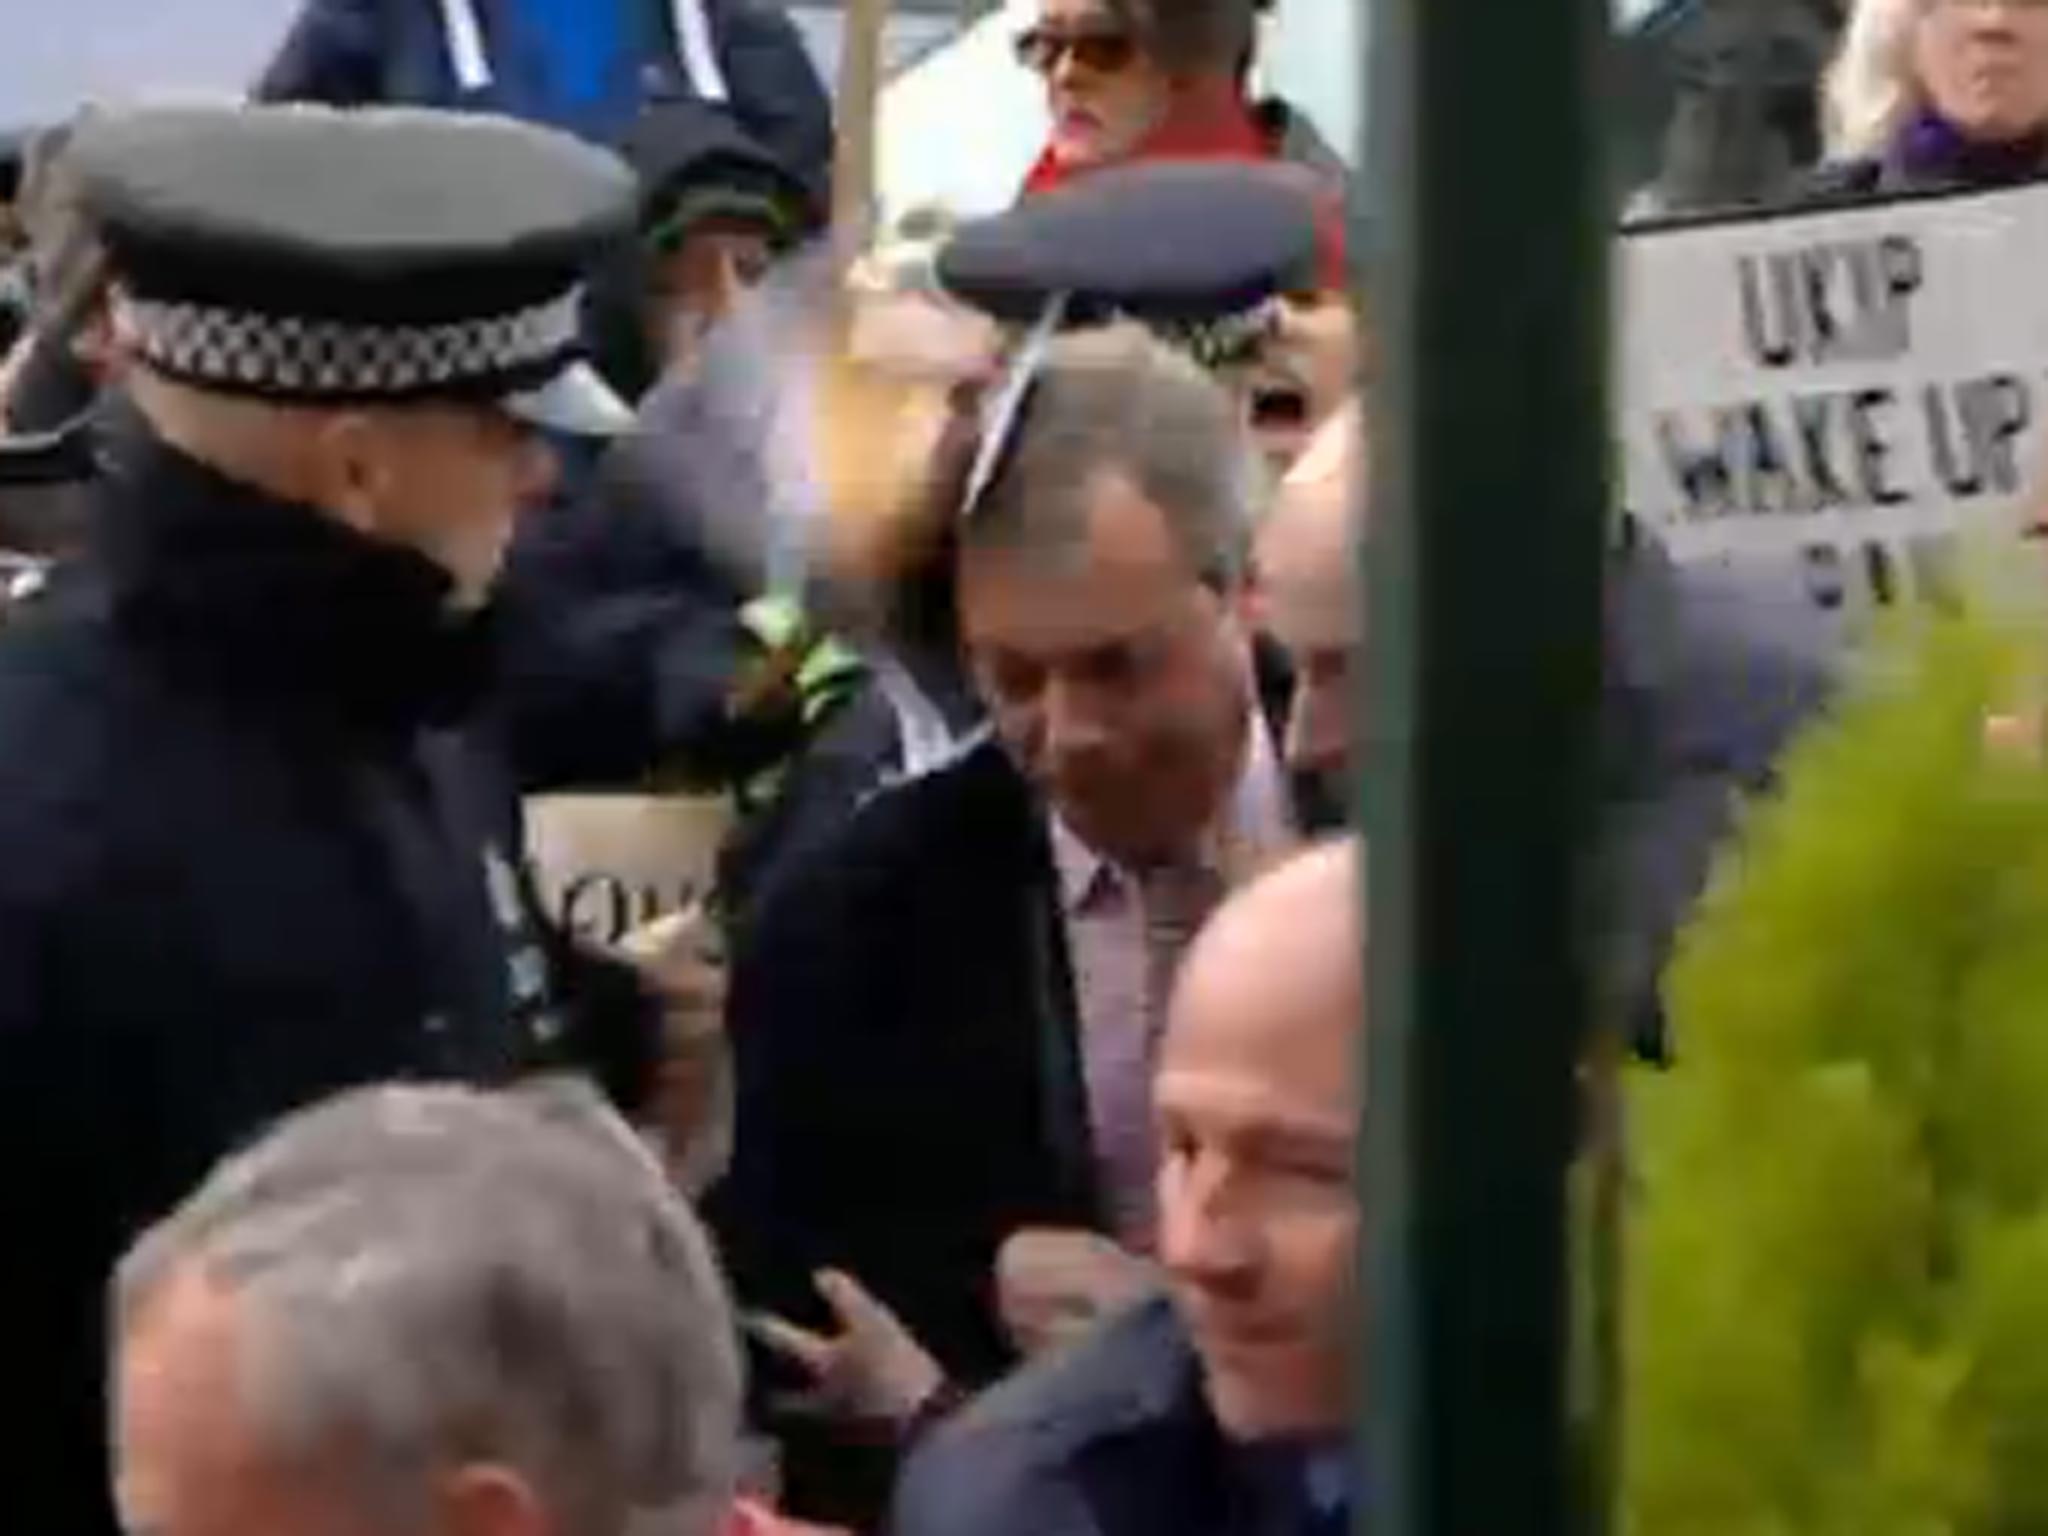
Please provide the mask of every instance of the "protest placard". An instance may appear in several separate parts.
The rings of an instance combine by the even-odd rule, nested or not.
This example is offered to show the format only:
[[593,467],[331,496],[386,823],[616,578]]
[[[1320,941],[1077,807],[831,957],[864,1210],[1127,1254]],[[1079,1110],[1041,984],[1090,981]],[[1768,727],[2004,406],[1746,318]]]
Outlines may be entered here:
[[1624,236],[1618,260],[1617,395],[1624,511],[1683,568],[1720,574],[1765,596],[1844,618],[1936,590],[1951,576],[1957,535],[1979,532],[1987,547],[2025,532],[2048,445],[2048,186],[1643,230]]
[[733,821],[731,807],[723,798],[626,794],[574,794],[533,797],[526,802],[528,850],[536,886],[547,914],[576,936],[608,946],[659,918],[684,910],[711,893],[718,850]]

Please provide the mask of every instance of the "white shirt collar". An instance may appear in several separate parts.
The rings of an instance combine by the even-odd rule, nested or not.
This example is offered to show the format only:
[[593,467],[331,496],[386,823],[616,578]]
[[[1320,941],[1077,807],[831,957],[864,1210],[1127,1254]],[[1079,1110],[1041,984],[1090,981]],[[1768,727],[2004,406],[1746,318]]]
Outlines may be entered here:
[[[1198,862],[1224,877],[1227,886],[1237,886],[1250,874],[1291,850],[1297,840],[1283,774],[1263,719],[1254,708],[1247,716],[1248,747],[1229,799],[1194,851]],[[1075,913],[1096,891],[1105,877],[1129,873],[1088,844],[1055,809],[1050,812],[1051,838],[1064,911]]]

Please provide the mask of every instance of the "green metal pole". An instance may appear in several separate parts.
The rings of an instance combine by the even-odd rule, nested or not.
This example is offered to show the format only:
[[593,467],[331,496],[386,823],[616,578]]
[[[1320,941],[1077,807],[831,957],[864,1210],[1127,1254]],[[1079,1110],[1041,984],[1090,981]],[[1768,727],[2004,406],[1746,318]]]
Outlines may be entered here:
[[1369,848],[1367,1091],[1362,1160],[1366,1326],[1360,1370],[1365,1529],[1377,1536],[1562,1536],[1568,1525],[1565,1187],[1574,1121],[1574,1061],[1590,999],[1580,920],[1591,805],[1607,442],[1604,266],[1608,221],[1598,145],[1606,0],[1370,0],[1366,210],[1361,226],[1377,364],[1369,398],[1373,435],[1364,816]]

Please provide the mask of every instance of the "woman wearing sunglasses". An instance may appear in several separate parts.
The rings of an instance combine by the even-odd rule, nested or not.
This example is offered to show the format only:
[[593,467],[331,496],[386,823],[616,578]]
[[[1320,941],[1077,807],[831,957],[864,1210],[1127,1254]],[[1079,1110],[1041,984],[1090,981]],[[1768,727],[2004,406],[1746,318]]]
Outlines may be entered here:
[[1341,178],[1341,164],[1304,117],[1277,101],[1253,102],[1247,93],[1247,76],[1254,56],[1258,18],[1272,0],[1040,0],[1037,20],[1016,41],[1019,60],[1044,80],[1052,123],[1048,144],[1026,181],[1026,193],[1045,191],[1099,166],[1137,159],[1291,159]]
[[[1312,289],[1291,294],[1282,311],[1283,331],[1296,342],[1314,337],[1309,353],[1321,361],[1306,373],[1294,366],[1299,345],[1263,348],[1258,360],[1222,371],[1243,402],[1255,434],[1276,471],[1292,461],[1316,426],[1346,396],[1355,363],[1355,333],[1349,309],[1344,226],[1345,167],[1305,116],[1278,99],[1254,100],[1249,91],[1259,20],[1273,0],[1038,0],[1037,21],[1017,38],[1018,59],[1045,82],[1051,136],[1023,186],[1026,196],[1054,189],[1103,166],[1149,160],[1233,160],[1290,162],[1304,166],[1327,191],[1320,203],[1317,269]],[[1312,381],[1328,373],[1337,387],[1318,392]]]
[[1857,0],[1824,91],[1830,155],[1812,190],[1822,198],[1941,189],[1984,189],[2048,178],[2048,0]]

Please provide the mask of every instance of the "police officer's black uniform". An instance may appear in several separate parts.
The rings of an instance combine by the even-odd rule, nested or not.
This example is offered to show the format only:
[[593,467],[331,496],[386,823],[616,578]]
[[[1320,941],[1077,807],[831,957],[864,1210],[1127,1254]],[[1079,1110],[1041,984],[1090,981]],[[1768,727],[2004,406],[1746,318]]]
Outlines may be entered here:
[[[96,497],[97,547],[81,572],[0,642],[0,1357],[16,1408],[0,1441],[0,1530],[82,1536],[111,1531],[101,1397],[103,1285],[126,1241],[183,1195],[217,1157],[290,1109],[362,1081],[417,1076],[498,1080],[550,1061],[587,1062],[604,1036],[615,1090],[630,1092],[651,1016],[628,979],[601,1010],[527,914],[513,801],[474,738],[457,729],[489,663],[488,619],[453,614],[448,576],[429,560],[236,482],[166,443],[131,409],[118,413]],[[474,119],[260,109],[152,115],[105,124],[79,146],[88,186],[122,278],[118,323],[145,365],[205,390],[312,401],[470,395],[589,426],[601,401],[574,360],[578,263],[629,216],[630,180],[610,157],[541,131]]]

